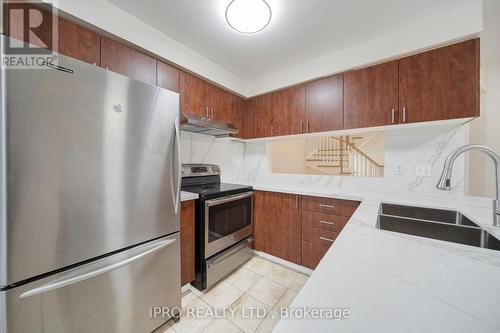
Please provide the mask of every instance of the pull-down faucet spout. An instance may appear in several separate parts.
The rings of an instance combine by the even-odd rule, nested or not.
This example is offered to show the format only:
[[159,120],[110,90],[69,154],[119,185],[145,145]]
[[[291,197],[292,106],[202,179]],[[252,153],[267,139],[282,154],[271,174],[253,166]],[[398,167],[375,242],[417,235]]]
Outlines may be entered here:
[[500,176],[500,156],[492,149],[483,145],[471,144],[460,147],[448,155],[444,164],[443,171],[436,187],[438,190],[449,191],[451,188],[451,177],[454,161],[455,163],[456,158],[467,151],[476,150],[480,151],[491,157],[495,165],[496,181],[496,198],[493,202],[493,225],[500,228],[500,182],[499,184]]

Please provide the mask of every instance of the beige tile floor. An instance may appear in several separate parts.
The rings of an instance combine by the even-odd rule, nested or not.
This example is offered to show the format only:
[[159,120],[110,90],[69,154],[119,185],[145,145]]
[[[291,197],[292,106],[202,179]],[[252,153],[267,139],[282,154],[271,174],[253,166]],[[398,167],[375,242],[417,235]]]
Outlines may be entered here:
[[[207,292],[200,292],[193,287],[183,293],[181,319],[177,324],[171,320],[158,329],[153,333],[207,333],[211,332],[222,333],[254,333],[260,333],[271,332],[278,322],[280,308],[289,306],[307,280],[309,276],[297,272],[259,257],[254,257],[244,265]],[[194,313],[202,315],[194,317]]]

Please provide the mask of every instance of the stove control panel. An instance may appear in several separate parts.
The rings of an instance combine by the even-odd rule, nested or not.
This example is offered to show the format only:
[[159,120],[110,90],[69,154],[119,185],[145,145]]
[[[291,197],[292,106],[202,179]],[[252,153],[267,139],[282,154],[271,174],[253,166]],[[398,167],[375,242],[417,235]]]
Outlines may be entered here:
[[211,176],[217,176],[221,174],[219,165],[207,164],[183,164],[182,169],[182,177],[188,177]]

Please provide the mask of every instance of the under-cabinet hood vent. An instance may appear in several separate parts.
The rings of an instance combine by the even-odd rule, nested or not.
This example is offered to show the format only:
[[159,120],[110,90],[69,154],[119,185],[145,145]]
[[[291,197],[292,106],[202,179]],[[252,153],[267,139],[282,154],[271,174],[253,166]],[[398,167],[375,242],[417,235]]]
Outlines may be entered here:
[[239,132],[232,125],[228,124],[205,117],[202,117],[184,113],[182,113],[180,122],[181,124],[181,130],[196,133],[208,135],[216,137],[226,137],[234,135]]

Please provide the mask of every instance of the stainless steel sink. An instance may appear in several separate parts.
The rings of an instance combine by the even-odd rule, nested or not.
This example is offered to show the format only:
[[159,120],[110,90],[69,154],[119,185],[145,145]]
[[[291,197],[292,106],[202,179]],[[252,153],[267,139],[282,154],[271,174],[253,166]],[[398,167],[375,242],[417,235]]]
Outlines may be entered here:
[[457,211],[416,207],[382,203],[380,208],[377,228],[384,230],[424,237],[485,248],[496,250],[500,250],[500,241]]

